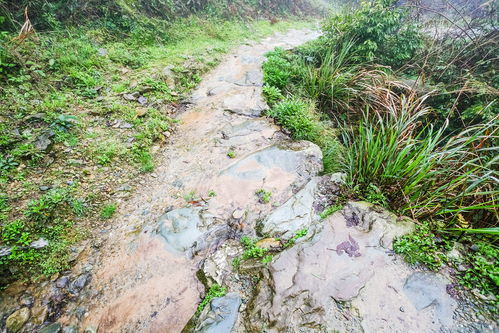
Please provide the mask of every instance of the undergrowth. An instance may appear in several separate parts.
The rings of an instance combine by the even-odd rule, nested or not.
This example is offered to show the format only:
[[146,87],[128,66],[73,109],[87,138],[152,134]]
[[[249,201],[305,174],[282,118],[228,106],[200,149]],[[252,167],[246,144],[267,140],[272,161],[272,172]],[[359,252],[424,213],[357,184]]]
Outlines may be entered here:
[[[441,21],[436,23],[444,33],[435,40],[422,28],[428,22],[415,20],[410,7],[398,6],[391,0],[361,1],[359,6],[332,15],[322,24],[323,36],[291,51],[277,49],[267,54],[268,59],[263,66],[265,83],[263,92],[271,109],[266,113],[295,138],[309,140],[319,145],[323,151],[325,172],[343,171],[346,175],[348,197],[365,200],[419,220],[415,233],[397,240],[394,246],[411,264],[422,264],[435,271],[444,264],[460,265],[448,260],[447,252],[456,245],[461,255],[461,270],[456,276],[462,286],[479,288],[483,294],[498,295],[497,262],[492,255],[497,254],[498,189],[497,90],[498,78],[490,51],[498,44],[497,31],[487,23],[488,14],[473,21],[480,29],[470,32],[465,20],[455,23],[463,34],[457,40]],[[336,210],[334,206],[322,212],[323,219]]]

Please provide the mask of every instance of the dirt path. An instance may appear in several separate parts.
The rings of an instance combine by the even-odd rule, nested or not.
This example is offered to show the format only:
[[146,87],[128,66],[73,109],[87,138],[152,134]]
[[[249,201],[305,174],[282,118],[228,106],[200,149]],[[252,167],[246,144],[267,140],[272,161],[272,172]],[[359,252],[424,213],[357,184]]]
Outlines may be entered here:
[[[257,44],[240,47],[207,76],[194,93],[190,107],[180,116],[178,130],[162,153],[157,170],[120,209],[120,214],[101,231],[105,243],[96,242],[75,270],[78,274],[70,279],[63,276],[55,280],[50,302],[65,290],[76,296],[61,309],[64,332],[158,332],[298,332],[451,332],[494,331],[495,324],[480,319],[470,307],[457,299],[449,280],[441,274],[416,271],[395,257],[391,248],[392,238],[411,230],[412,223],[365,203],[350,203],[328,219],[320,220],[317,213],[334,201],[342,176],[319,176],[322,169],[322,153],[316,145],[305,141],[294,142],[267,119],[259,117],[266,106],[261,96],[262,79],[261,66],[266,52],[278,46],[290,48],[317,37],[317,33],[310,31],[290,31],[285,34],[277,34]],[[239,240],[242,234],[257,238],[256,231],[268,237],[258,244],[275,255],[270,263],[262,263],[260,258],[242,261],[237,269],[232,261],[244,252]],[[226,287],[230,293],[211,302],[198,318],[186,325],[195,313],[204,289],[199,279],[210,285],[216,283]],[[292,246],[284,246],[290,238],[303,230],[307,233]],[[268,202],[257,195],[260,190],[267,192]]]
[[[272,205],[258,204],[254,191],[263,187],[273,192],[272,203],[288,198],[292,191],[292,185],[301,186],[306,177],[295,174],[295,170],[302,161],[309,152],[320,158],[320,151],[310,144],[300,144],[291,152],[275,147],[255,155],[255,153],[280,142],[278,129],[267,120],[252,118],[259,115],[266,105],[261,98],[262,75],[260,69],[264,54],[276,47],[293,47],[316,37],[316,33],[308,31],[291,31],[285,34],[277,34],[255,45],[240,47],[204,80],[193,94],[191,107],[179,118],[181,122],[171,145],[164,151],[155,174],[126,204],[106,231],[108,240],[101,250],[101,258],[93,264],[92,277],[80,302],[73,307],[85,309],[82,327],[98,327],[101,332],[179,332],[196,310],[202,288],[195,275],[201,256],[194,258],[168,250],[168,243],[158,230],[158,220],[166,211],[187,206],[204,206],[203,213],[211,214],[217,225],[230,219],[235,209],[246,209],[256,216],[267,214]],[[219,243],[228,237],[228,230],[224,229],[213,239]],[[188,201],[201,200],[199,204],[188,204],[184,196],[193,196]],[[62,320],[70,324],[76,317],[68,316]],[[235,153],[234,160],[227,156],[229,150]],[[288,165],[278,165],[280,160],[285,160]],[[217,194],[210,199],[210,190]],[[189,217],[193,214],[187,211]]]

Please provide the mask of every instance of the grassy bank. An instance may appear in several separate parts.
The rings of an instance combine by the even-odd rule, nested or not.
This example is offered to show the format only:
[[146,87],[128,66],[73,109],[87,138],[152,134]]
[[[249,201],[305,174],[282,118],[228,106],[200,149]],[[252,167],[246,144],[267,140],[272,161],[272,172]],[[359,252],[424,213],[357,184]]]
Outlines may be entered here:
[[[432,17],[423,17],[421,22],[416,20],[409,8],[395,7],[395,1],[381,0],[363,3],[352,9],[332,15],[323,24],[323,37],[289,52],[278,49],[268,54],[268,60],[264,65],[265,95],[272,108],[267,114],[296,138],[313,141],[323,149],[326,173],[336,171],[346,172],[345,197],[366,200],[419,220],[417,232],[396,241],[393,248],[413,264],[421,264],[438,271],[445,263],[454,268],[456,279],[464,286],[487,295],[494,305],[499,291],[499,272],[497,263],[498,207],[498,121],[497,114],[498,76],[494,69],[494,57],[491,51],[499,42],[497,31],[487,23],[489,18],[486,14],[475,22],[475,38],[471,39],[464,33],[458,38],[441,22]],[[443,33],[436,37],[427,34],[428,22],[434,22]],[[472,28],[465,26],[466,22],[454,21],[464,32]],[[461,45],[460,51],[455,48],[455,44]]]
[[232,47],[267,36],[274,32],[307,26],[311,23],[297,20],[227,20],[194,16],[189,16],[168,24],[167,30],[156,32],[169,37],[149,39],[138,33],[116,35],[113,29],[93,26],[61,29],[51,32],[31,33],[21,41],[8,32],[3,34],[0,73],[2,79],[0,107],[0,263],[1,285],[6,284],[16,278],[37,279],[69,268],[77,253],[75,246],[79,241],[102,229],[119,208],[118,202],[130,195],[140,174],[154,171],[156,153],[175,130],[174,116],[181,102],[200,81],[204,73],[213,68]]

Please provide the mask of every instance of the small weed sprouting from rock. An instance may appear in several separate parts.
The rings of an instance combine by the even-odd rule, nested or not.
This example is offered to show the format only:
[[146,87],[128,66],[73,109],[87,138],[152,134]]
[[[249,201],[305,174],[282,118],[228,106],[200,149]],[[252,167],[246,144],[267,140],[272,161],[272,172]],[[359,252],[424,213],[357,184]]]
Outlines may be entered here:
[[186,202],[190,202],[194,200],[195,200],[196,196],[196,192],[194,191],[190,191],[190,192],[184,195],[183,197]]
[[291,238],[284,244],[284,248],[288,248],[294,245],[298,239],[303,237],[307,235],[308,233],[308,229],[305,228],[300,230]]
[[323,210],[319,215],[321,219],[325,219],[338,211],[339,211],[344,207],[340,204],[335,204],[333,205],[328,207]]
[[228,156],[231,160],[232,159],[236,158],[236,155],[234,151],[230,151],[228,152],[227,153],[227,158]]
[[223,297],[227,292],[226,288],[221,286],[217,284],[213,284],[209,289],[201,303],[198,306],[196,313],[198,317],[207,305],[215,298],[219,297]]
[[255,193],[255,194],[258,198],[260,203],[265,204],[269,203],[273,192],[267,191],[264,189],[258,189]]

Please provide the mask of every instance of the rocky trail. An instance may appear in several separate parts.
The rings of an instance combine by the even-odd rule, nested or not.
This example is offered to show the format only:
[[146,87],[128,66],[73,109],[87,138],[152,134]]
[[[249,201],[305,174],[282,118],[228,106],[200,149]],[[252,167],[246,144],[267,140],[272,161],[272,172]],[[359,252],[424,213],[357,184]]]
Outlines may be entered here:
[[[188,109],[179,116],[180,123],[155,172],[120,209],[120,213],[99,233],[103,239],[86,248],[72,274],[64,275],[46,283],[46,295],[33,298],[12,315],[11,325],[21,321],[28,333],[40,321],[55,321],[41,332],[397,332],[497,332],[497,325],[480,316],[475,305],[461,299],[446,274],[414,270],[396,256],[391,248],[393,238],[411,231],[413,222],[363,202],[351,202],[331,216],[321,221],[319,213],[336,200],[342,175],[321,176],[322,160],[320,148],[309,142],[292,140],[268,119],[260,116],[266,107],[261,95],[263,80],[260,67],[265,53],[276,47],[291,48],[317,37],[317,32],[292,30],[285,34],[277,34],[258,43],[238,47],[220,66],[207,76],[193,94]],[[274,259],[264,264],[260,258],[242,260],[236,268],[232,261],[245,251],[240,241],[242,234],[261,241],[256,245],[267,249]],[[216,283],[227,288],[227,295],[214,299],[198,317],[194,315],[207,286]],[[269,196],[264,200],[255,193],[264,190]],[[294,236],[304,229],[307,235],[299,238]]]

